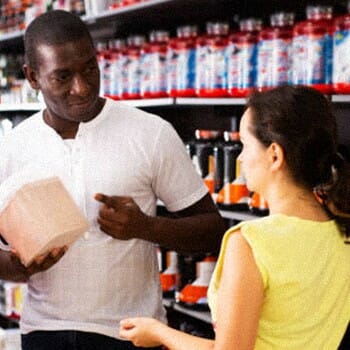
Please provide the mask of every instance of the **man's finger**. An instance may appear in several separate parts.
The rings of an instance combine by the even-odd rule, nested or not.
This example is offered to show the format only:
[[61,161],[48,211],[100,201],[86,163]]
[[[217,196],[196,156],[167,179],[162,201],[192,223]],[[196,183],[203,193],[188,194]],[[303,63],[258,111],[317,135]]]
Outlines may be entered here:
[[128,196],[110,196],[100,193],[96,193],[98,194],[95,194],[94,198],[98,201],[105,204],[107,206],[117,210],[121,207],[132,206],[134,205],[134,202],[132,198]]
[[95,199],[100,202],[106,204],[108,207],[117,208],[120,204],[124,202],[126,198],[121,196],[109,196],[101,193],[97,193],[96,195],[95,193]]

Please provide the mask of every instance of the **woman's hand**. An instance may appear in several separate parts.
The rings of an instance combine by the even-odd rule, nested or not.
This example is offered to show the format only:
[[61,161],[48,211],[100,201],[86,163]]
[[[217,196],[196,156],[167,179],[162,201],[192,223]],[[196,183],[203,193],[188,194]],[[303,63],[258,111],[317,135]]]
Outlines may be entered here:
[[120,321],[120,327],[119,336],[124,339],[131,341],[135,346],[142,347],[156,347],[162,345],[160,341],[159,335],[161,334],[163,327],[168,327],[159,321],[152,318],[130,318]]

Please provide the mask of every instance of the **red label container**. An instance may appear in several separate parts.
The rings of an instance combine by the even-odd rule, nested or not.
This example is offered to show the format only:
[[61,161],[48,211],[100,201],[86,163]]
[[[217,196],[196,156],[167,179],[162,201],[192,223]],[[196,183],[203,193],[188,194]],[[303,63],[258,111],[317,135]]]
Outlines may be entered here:
[[256,81],[256,59],[258,35],[262,25],[262,21],[258,19],[249,18],[240,21],[240,30],[231,34],[229,38],[229,43],[227,51],[228,79],[228,95],[234,97],[247,97],[255,87]]
[[195,69],[196,41],[198,37],[198,30],[197,26],[186,25],[188,26],[182,26],[177,28],[177,37],[170,40],[168,54],[168,92],[171,97],[192,97],[196,95],[195,84]]
[[122,93],[122,51],[125,47],[125,41],[121,39],[114,39],[109,42],[110,51],[109,49],[110,56],[109,63],[110,61],[109,72],[109,77],[110,75],[109,82],[110,84],[108,97],[117,100],[121,99]]
[[332,81],[332,61],[333,29],[332,8],[328,6],[307,6],[307,20],[297,23],[294,27],[293,33],[292,74],[292,79],[291,83],[295,85],[307,85],[315,88],[325,94],[331,94],[333,90]]
[[333,46],[334,50],[333,55],[333,83],[334,91],[339,94],[350,94],[350,66],[349,62],[350,44],[350,0],[348,3],[348,14],[343,15],[336,18],[334,22],[334,27],[335,29],[333,41]]
[[168,96],[167,89],[167,56],[169,37],[169,33],[166,31],[157,30],[150,33],[150,41],[144,44],[142,48],[141,71],[141,96],[144,98],[159,98]]
[[[227,89],[227,78],[226,55],[226,51],[228,43],[229,25],[225,22],[215,22],[207,25],[207,35],[197,43],[198,50],[204,50],[203,67],[199,67],[200,76],[198,77],[200,80],[199,86],[196,94],[201,97],[223,97],[228,96]],[[197,62],[198,65],[203,63]]]
[[145,39],[143,36],[135,35],[127,38],[127,45],[126,49],[122,51],[122,58],[123,62],[122,73],[123,80],[122,99],[137,99],[141,98],[140,84],[141,78],[141,48],[145,41]]
[[263,90],[286,84],[290,81],[291,57],[291,50],[293,34],[294,14],[292,13],[282,13],[284,12],[271,15],[270,20],[272,26],[262,29],[258,37],[257,60],[257,72],[256,85],[259,90]]

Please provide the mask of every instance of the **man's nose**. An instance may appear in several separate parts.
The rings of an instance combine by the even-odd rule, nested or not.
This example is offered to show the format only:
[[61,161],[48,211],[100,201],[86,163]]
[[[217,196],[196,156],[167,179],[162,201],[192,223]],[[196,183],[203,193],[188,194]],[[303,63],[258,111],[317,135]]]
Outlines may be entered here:
[[71,94],[76,95],[85,96],[88,94],[89,90],[89,85],[87,79],[85,78],[80,74],[75,74],[72,81],[71,90]]

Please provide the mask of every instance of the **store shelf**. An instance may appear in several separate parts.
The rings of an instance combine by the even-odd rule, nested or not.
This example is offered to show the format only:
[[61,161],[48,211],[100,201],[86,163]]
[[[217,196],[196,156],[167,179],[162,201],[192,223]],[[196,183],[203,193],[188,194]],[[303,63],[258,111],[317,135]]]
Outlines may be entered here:
[[349,103],[350,101],[350,95],[332,95],[331,100],[333,101],[331,102],[340,103]]
[[189,309],[180,305],[176,303],[174,303],[173,308],[174,310],[182,313],[192,317],[194,318],[210,324],[212,323],[211,315],[209,311],[198,311]]
[[43,108],[44,108],[45,105],[42,103],[25,103],[17,104],[13,103],[9,104],[5,103],[4,104],[0,104],[0,112],[5,112],[28,111],[37,111]]
[[[176,98],[164,97],[166,98],[143,99],[121,100],[121,102],[137,107],[150,107],[173,106],[216,106],[214,105],[221,106],[244,106],[247,101],[245,98],[199,98],[195,97],[191,98]],[[42,109],[45,105],[42,103],[33,103],[11,104],[0,104],[0,111],[33,111]],[[332,102],[339,103],[350,103],[350,95],[333,95],[331,98]]]
[[151,8],[155,6],[160,6],[174,2],[174,0],[150,0],[146,1],[127,6],[125,6],[112,10],[108,9],[96,15],[86,15],[81,18],[87,23],[93,23],[100,20],[110,20],[123,18],[128,17],[134,17],[137,12],[142,12]]
[[171,25],[179,23],[193,22],[193,11],[195,11],[197,21],[203,21],[214,18],[220,18],[225,17],[231,21],[231,11],[234,11],[235,5],[232,0],[219,0],[213,7],[213,0],[207,0],[148,0],[139,3],[114,9],[108,9],[96,14],[88,14],[82,17],[87,24],[93,26],[102,22],[117,22],[117,26],[129,21],[128,25],[135,25],[135,18],[142,18],[142,25],[153,23],[153,26],[160,23]]
[[233,220],[244,221],[251,220],[259,218],[260,217],[249,212],[241,211],[235,211],[223,210],[219,210],[220,213],[224,218]]
[[246,99],[244,98],[199,98],[193,97],[195,98],[176,98],[176,104],[179,105],[222,105],[220,106],[227,105],[245,105],[246,103]]
[[172,309],[183,314],[190,316],[194,318],[210,324],[212,323],[210,311],[199,311],[184,307],[177,303],[174,299],[170,298],[163,298],[163,305],[168,309]]
[[0,35],[0,41],[7,41],[16,40],[20,38],[24,35],[24,30],[20,31],[15,31],[3,34]]
[[[245,99],[225,98],[221,99],[199,98],[173,98],[167,97],[165,98],[143,99],[124,100],[120,100],[120,102],[125,103],[129,105],[142,108],[143,107],[182,106],[186,106],[195,105],[199,106],[208,105],[245,105]],[[16,104],[12,103],[10,104],[4,103],[0,105],[0,112],[23,111],[33,111],[40,110],[46,106],[42,103],[28,103]]]
[[151,107],[166,106],[170,106],[175,104],[175,100],[172,98],[157,98],[153,99],[145,99],[125,100],[121,100],[120,102],[137,107]]

